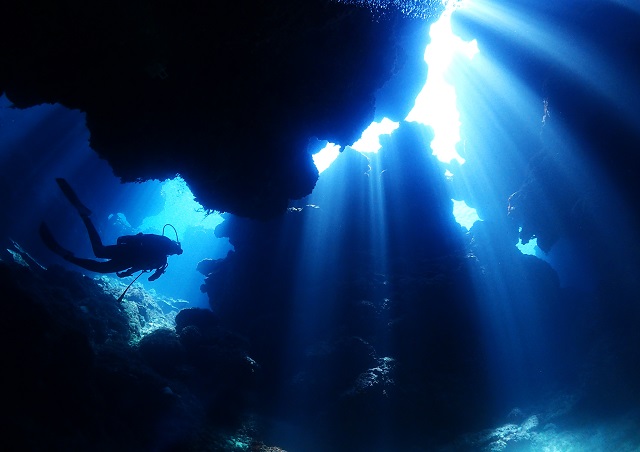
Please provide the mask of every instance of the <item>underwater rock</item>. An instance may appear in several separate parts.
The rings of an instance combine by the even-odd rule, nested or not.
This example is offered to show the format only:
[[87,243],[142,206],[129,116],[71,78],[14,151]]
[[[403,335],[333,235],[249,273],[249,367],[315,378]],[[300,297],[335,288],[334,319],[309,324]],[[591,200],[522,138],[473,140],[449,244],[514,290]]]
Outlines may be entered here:
[[[341,394],[336,404],[330,407],[329,417],[334,417],[333,422],[347,424],[351,428],[375,438],[377,434],[368,426],[377,424],[381,418],[381,413],[389,413],[398,408],[398,398],[396,392],[403,389],[396,387],[395,376],[396,364],[394,358],[384,357],[376,360],[375,366],[364,371],[356,378],[348,389]],[[363,439],[361,444],[374,448],[375,440],[370,444],[371,439]]]
[[158,329],[143,337],[138,344],[138,347],[142,356],[146,363],[159,373],[166,376],[175,376],[185,361],[185,351],[177,335],[174,331],[167,329]]
[[188,378],[210,402],[211,409],[217,409],[216,417],[228,414],[231,419],[235,419],[237,410],[243,405],[247,393],[255,384],[260,373],[260,365],[247,354],[250,347],[249,341],[239,335],[220,327],[218,317],[210,310],[198,308],[189,308],[181,311],[176,317],[176,328],[177,336],[181,345],[180,349],[184,350],[186,362],[190,369]]
[[345,391],[351,386],[361,373],[376,363],[375,349],[369,344],[360,338],[356,337],[346,337],[328,342],[317,343],[306,352],[305,364],[295,378],[295,391],[303,397],[298,399],[298,403],[308,404],[310,395],[314,400],[312,404],[325,403]]
[[238,385],[251,379],[259,368],[258,364],[248,356],[249,343],[244,339],[233,333],[217,328],[213,330],[202,330],[195,326],[190,325],[183,328],[180,333],[180,340],[186,349],[190,364],[217,381],[234,382]]
[[374,393],[379,397],[388,397],[391,390],[393,390],[394,382],[394,370],[395,366],[393,358],[385,357],[378,359],[377,366],[369,369],[359,375],[354,385],[344,393],[344,397],[360,397],[366,394]]
[[183,329],[189,326],[193,326],[204,332],[206,332],[214,328],[219,324],[219,320],[218,316],[208,309],[196,308],[187,308],[181,310],[176,316],[175,320],[176,326],[176,332],[180,335]]
[[[9,449],[20,443],[25,450],[44,450],[93,449],[97,443],[109,449],[130,450],[154,450],[160,444],[176,444],[188,439],[192,414],[199,412],[198,403],[190,398],[169,397],[161,391],[168,383],[147,366],[131,346],[131,334],[127,316],[113,296],[103,290],[95,280],[55,266],[45,270],[38,266],[32,268],[2,261],[0,265],[0,287],[6,297],[14,302],[5,305],[5,313],[0,320],[0,342],[11,345],[5,354],[5,363],[9,368],[4,374],[4,381],[18,397],[8,397],[5,406],[12,414],[7,424],[7,434],[0,439],[2,449]],[[157,425],[167,421],[166,429],[158,436]],[[180,394],[186,395],[184,388],[175,385]]]
[[95,279],[96,284],[106,293],[110,294],[117,300],[126,289],[126,295],[120,304],[128,319],[132,345],[136,343],[145,335],[157,329],[164,328],[172,329],[175,323],[174,319],[179,308],[175,305],[183,304],[183,300],[177,300],[160,295],[153,290],[147,291],[140,283],[134,283],[130,288],[118,278],[102,275]]
[[[288,200],[309,195],[319,175],[306,148],[311,137],[347,144],[355,142],[374,116],[374,94],[409,58],[419,70],[407,77],[418,83],[424,72],[420,51],[408,55],[402,47],[403,37],[424,29],[427,23],[405,15],[392,5],[378,18],[368,7],[342,2],[280,0],[273,2],[168,5],[163,3],[96,5],[72,1],[63,9],[42,6],[38,1],[30,0],[2,9],[6,25],[0,32],[0,41],[13,43],[11,51],[0,49],[0,90],[19,108],[53,102],[85,112],[91,147],[108,162],[122,182],[169,178],[181,174],[203,207],[262,219],[285,212]],[[393,94],[400,104],[410,104],[413,92],[405,90]],[[426,11],[440,9],[427,4]]]
[[216,267],[218,263],[222,259],[205,259],[197,263],[197,271],[206,276],[214,272]]
[[[138,310],[128,309],[139,301],[141,309],[152,304],[151,295],[140,288],[131,301],[116,302],[122,288],[102,278],[93,279],[57,266],[46,269],[25,259],[16,264],[10,254],[10,261],[0,260],[0,287],[11,302],[7,305],[5,315],[0,318],[0,341],[11,345],[5,354],[5,381],[20,397],[9,400],[5,407],[13,412],[8,425],[11,431],[0,440],[0,445],[7,448],[20,442],[26,450],[60,449],[90,450],[98,443],[111,450],[193,450],[204,430],[221,431],[244,420],[248,397],[259,377],[260,367],[248,354],[249,345],[245,339],[220,327],[210,310],[189,310],[177,316],[181,335],[173,329],[174,314],[169,313],[161,324],[172,326],[142,331],[133,317],[139,317]],[[163,312],[156,306],[158,317]]]
[[587,222],[588,208],[585,193],[580,193],[576,182],[577,176],[569,178],[563,174],[563,168],[567,166],[568,162],[562,162],[554,153],[542,151],[531,158],[527,176],[519,190],[512,194],[509,199],[508,210],[509,217],[517,227],[521,228],[520,237],[523,244],[528,243],[533,237],[537,238],[537,246],[547,254],[560,237],[569,236],[577,231]]

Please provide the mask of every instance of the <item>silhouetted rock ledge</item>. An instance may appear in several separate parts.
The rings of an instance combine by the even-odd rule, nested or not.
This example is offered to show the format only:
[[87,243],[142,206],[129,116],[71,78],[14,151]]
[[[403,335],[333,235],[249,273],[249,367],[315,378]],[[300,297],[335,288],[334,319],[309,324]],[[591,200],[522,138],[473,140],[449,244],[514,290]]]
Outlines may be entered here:
[[168,178],[181,174],[203,207],[253,217],[270,217],[285,211],[288,201],[311,193],[318,175],[307,146],[311,137],[346,144],[355,142],[374,116],[374,93],[405,64],[416,64],[412,88],[396,94],[397,101],[409,106],[425,74],[421,51],[409,54],[401,45],[403,35],[425,28],[428,22],[410,18],[391,8],[383,15],[373,13],[366,7],[325,0],[252,2],[163,2],[94,4],[73,0],[54,5],[35,0],[4,4],[0,42],[11,43],[0,49],[0,90],[20,109],[44,103],[56,103],[85,112],[91,147],[112,166],[115,174],[126,182]]

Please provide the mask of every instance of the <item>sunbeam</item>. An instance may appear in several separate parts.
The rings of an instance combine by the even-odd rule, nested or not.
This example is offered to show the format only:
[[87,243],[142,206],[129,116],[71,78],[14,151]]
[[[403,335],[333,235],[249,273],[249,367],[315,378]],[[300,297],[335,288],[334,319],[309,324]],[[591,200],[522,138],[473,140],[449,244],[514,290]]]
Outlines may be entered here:
[[[526,54],[532,53],[572,75],[579,83],[585,83],[592,92],[597,93],[606,98],[611,108],[623,108],[628,118],[635,120],[636,101],[621,95],[617,87],[635,83],[634,75],[625,69],[627,62],[614,59],[594,42],[591,36],[576,36],[576,32],[565,25],[557,25],[539,12],[526,8],[517,9],[507,4],[490,0],[472,0],[466,6],[463,13],[482,26],[514,44],[515,49]],[[588,5],[575,4],[576,14],[581,14],[580,8],[589,9]]]
[[640,15],[640,4],[634,0],[609,0],[613,3],[629,10],[636,14]]

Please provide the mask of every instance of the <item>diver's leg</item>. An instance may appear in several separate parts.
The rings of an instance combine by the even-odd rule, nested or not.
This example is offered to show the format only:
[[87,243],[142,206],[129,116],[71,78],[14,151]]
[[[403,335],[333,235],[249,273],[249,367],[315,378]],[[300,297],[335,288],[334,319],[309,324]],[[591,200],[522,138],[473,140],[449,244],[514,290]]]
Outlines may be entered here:
[[97,258],[107,258],[107,259],[115,257],[114,254],[114,246],[104,246],[97,230],[88,216],[81,215],[81,218],[84,223],[88,233],[94,254]]
[[62,257],[73,256],[72,252],[64,248],[56,241],[47,225],[43,222],[42,222],[39,229],[39,233],[43,241],[48,248],[55,253]]
[[56,181],[63,193],[74,207],[77,209],[81,216],[87,216],[91,215],[91,211],[87,207],[82,204],[77,195],[65,179],[61,178],[56,178]]
[[[62,257],[67,261],[86,269],[98,273],[106,273],[119,272],[128,269],[130,266],[114,260],[103,262],[87,259],[75,257],[72,252],[59,245],[53,236],[47,225],[43,222],[40,226],[39,231],[40,235],[47,246],[51,250]],[[107,249],[111,247],[103,247]]]
[[77,195],[64,178],[56,178],[56,181],[64,194],[71,203],[77,210],[87,230],[91,243],[93,251],[95,256],[101,258],[113,258],[113,250],[108,246],[104,246],[96,229],[89,217],[92,212],[87,207],[82,204]]
[[93,260],[91,259],[79,258],[72,255],[64,256],[64,259],[87,270],[98,273],[108,273],[119,272],[127,269],[129,267],[119,262],[115,261],[106,261],[102,262]]

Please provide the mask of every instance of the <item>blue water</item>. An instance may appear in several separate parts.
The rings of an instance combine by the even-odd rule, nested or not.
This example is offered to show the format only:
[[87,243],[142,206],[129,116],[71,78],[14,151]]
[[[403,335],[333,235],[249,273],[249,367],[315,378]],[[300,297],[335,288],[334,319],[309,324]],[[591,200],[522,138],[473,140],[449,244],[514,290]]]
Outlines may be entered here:
[[[100,159],[88,146],[89,134],[84,125],[84,115],[57,105],[39,106],[24,110],[9,109],[10,102],[3,96],[0,101],[0,140],[2,147],[3,180],[13,180],[10,186],[4,188],[8,217],[6,223],[7,235],[28,249],[45,266],[54,263],[77,269],[51,253],[40,243],[37,230],[41,220],[47,222],[59,242],[79,257],[93,258],[90,242],[82,222],[55,183],[57,177],[64,177],[78,193],[82,202],[92,210],[92,218],[105,245],[114,244],[119,236],[140,233],[162,234],[164,225],[168,223],[174,226],[185,251],[179,258],[169,258],[169,267],[163,277],[152,283],[146,282],[146,277],[137,280],[147,288],[155,290],[168,297],[184,300],[195,306],[208,307],[208,300],[199,288],[205,277],[196,270],[197,263],[204,259],[224,258],[231,247],[226,239],[218,239],[211,233],[222,220],[217,212],[207,212],[193,200],[193,196],[183,180],[151,181],[140,184],[121,184],[113,174],[106,161]],[[176,239],[174,229],[168,228],[164,233],[172,239]]]
[[[114,243],[119,236],[141,232],[161,234],[164,224],[172,224],[185,252],[169,258],[167,273],[154,283],[138,280],[146,290],[211,310],[250,343],[249,355],[261,365],[262,392],[255,396],[257,417],[263,416],[262,438],[289,451],[428,451],[433,450],[640,451],[640,347],[636,217],[619,214],[634,209],[633,196],[619,189],[615,168],[601,153],[608,138],[576,118],[588,106],[607,105],[608,122],[638,124],[636,108],[622,89],[630,80],[616,51],[603,52],[597,39],[548,23],[530,9],[476,0],[442,16],[425,55],[430,81],[444,83],[421,94],[413,110],[395,118],[379,107],[374,124],[384,127],[361,142],[330,144],[315,157],[321,174],[312,195],[292,202],[286,216],[266,223],[225,219],[216,212],[204,212],[181,179],[122,185],[90,148],[82,114],[54,104],[15,111],[0,97],[0,167],[3,216],[2,234],[20,243],[40,264],[82,271],[49,252],[37,236],[37,225],[46,220],[58,240],[80,257],[93,255],[83,224],[55,184],[55,177],[66,178],[89,208],[105,243]],[[202,259],[222,259],[235,250],[211,279],[208,294],[199,290],[206,277],[195,269]],[[610,2],[616,17],[639,14],[629,2]],[[576,88],[576,106],[545,85],[552,78],[559,90]],[[552,238],[539,232],[525,248],[521,242],[529,227],[560,233]],[[508,211],[510,195],[523,189],[530,196],[512,212]],[[249,450],[240,434],[226,450]],[[220,225],[231,225],[229,234],[212,232]],[[543,174],[529,184],[532,166]]]

